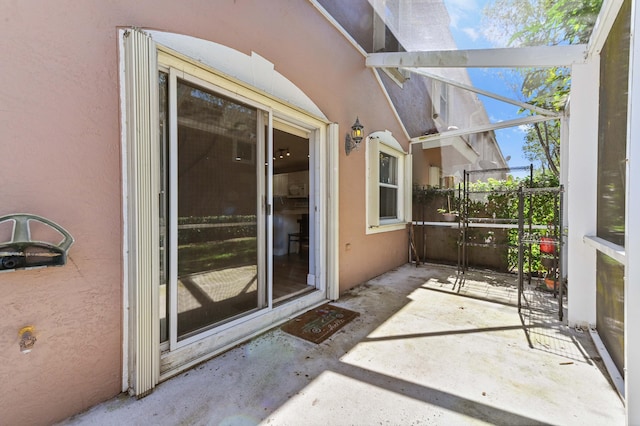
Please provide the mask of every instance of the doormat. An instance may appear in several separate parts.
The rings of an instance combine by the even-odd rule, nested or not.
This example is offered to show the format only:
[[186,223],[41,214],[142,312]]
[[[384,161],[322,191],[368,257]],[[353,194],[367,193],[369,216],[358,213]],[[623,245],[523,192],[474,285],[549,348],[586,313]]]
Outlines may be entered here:
[[336,332],[349,322],[358,316],[359,313],[328,304],[324,304],[297,317],[284,324],[281,328],[285,332],[317,344],[323,341]]

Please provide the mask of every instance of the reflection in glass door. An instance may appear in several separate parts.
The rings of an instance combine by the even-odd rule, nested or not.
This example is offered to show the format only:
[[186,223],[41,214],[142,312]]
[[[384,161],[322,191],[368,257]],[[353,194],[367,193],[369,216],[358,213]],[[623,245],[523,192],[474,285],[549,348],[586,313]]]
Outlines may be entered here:
[[191,82],[176,78],[173,73],[171,81],[176,87],[168,93],[175,94],[175,126],[171,140],[169,176],[170,185],[171,251],[170,271],[172,292],[172,332],[179,341],[265,306],[264,280],[258,278],[258,183],[257,166],[258,114],[256,108],[228,98]]

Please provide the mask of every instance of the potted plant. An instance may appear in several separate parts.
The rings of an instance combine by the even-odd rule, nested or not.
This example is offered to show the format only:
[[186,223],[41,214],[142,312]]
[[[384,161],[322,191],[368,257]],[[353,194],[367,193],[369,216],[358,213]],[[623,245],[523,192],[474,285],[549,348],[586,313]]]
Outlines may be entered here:
[[447,195],[447,208],[440,208],[436,210],[440,213],[443,214],[444,220],[448,222],[452,222],[456,220],[458,216],[459,212],[451,207],[451,199],[450,195]]
[[540,261],[542,265],[546,270],[544,281],[547,289],[551,290],[555,290],[557,285],[557,273],[558,271],[556,247],[555,239],[553,238],[554,232],[554,228],[552,223],[549,223],[546,235],[540,236]]

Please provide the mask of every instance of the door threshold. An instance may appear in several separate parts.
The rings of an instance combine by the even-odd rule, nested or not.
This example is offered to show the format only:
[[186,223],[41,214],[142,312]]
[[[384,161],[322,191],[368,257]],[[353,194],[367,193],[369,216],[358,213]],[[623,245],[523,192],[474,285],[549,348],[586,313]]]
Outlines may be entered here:
[[292,299],[294,299],[312,292],[318,290],[317,288],[310,286],[307,287],[309,288],[304,288],[285,295],[278,298],[273,299],[273,305],[275,306]]

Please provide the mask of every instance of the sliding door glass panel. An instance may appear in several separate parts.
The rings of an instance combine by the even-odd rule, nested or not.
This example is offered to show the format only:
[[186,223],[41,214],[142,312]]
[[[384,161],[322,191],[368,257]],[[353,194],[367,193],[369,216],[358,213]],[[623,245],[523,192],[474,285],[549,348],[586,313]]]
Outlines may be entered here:
[[212,92],[186,81],[178,79],[176,92],[177,112],[177,166],[175,178],[177,195],[177,336],[179,341],[198,332],[255,310],[261,306],[258,297],[257,224],[258,202],[257,169],[256,153],[257,141],[257,109]]
[[168,294],[167,289],[169,269],[169,239],[168,226],[169,222],[168,209],[168,163],[169,129],[168,125],[169,121],[169,105],[168,86],[169,78],[168,74],[164,72],[159,72],[159,115],[160,169],[159,230],[159,308],[160,330],[160,343],[165,342],[169,340],[168,331],[169,325],[168,318]]
[[274,303],[280,303],[314,290],[316,286],[307,284],[310,273],[310,258],[315,252],[310,246],[312,241],[310,237],[312,218],[310,210],[310,160],[309,139],[278,129],[273,129],[273,180],[273,247],[272,251],[273,269],[272,283]]

